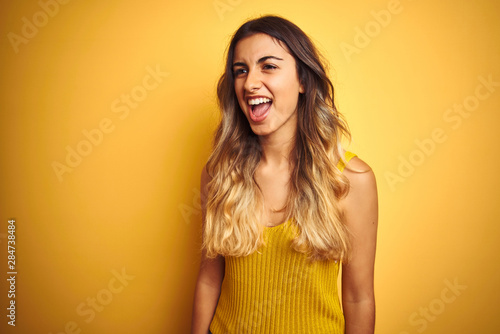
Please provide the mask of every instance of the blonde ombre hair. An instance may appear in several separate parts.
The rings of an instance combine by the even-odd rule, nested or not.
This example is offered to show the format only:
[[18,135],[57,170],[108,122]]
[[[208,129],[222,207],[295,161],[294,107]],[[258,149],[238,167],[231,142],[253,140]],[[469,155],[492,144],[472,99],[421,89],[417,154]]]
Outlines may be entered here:
[[338,260],[346,262],[350,253],[350,237],[338,204],[340,199],[347,195],[350,183],[337,167],[337,161],[344,160],[341,142],[342,138],[352,139],[348,127],[335,106],[333,86],[326,73],[324,63],[312,42],[302,30],[288,20],[275,16],[265,16],[244,23],[234,34],[228,48],[225,69],[217,85],[218,101],[222,116],[214,136],[213,150],[206,165],[208,174],[211,178],[208,188],[202,247],[210,259],[219,254],[223,256],[246,256],[258,250],[264,244],[263,231],[265,226],[258,221],[263,212],[262,194],[254,178],[262,153],[258,138],[252,131],[248,122],[238,103],[234,88],[234,80],[232,66],[236,44],[242,39],[257,33],[265,33],[287,47],[296,62],[299,79],[307,91],[299,96],[297,111],[298,121],[295,141],[290,158],[292,170],[289,186],[289,195],[286,205],[281,209],[297,228],[298,233],[291,246],[297,251],[307,254],[312,260]]

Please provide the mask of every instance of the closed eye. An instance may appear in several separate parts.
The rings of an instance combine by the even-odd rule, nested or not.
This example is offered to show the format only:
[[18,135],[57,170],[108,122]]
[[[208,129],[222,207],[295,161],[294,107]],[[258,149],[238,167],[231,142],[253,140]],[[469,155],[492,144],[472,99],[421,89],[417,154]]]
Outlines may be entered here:
[[272,64],[265,64],[263,67],[263,69],[268,70],[272,70],[277,69],[277,66],[276,66]]

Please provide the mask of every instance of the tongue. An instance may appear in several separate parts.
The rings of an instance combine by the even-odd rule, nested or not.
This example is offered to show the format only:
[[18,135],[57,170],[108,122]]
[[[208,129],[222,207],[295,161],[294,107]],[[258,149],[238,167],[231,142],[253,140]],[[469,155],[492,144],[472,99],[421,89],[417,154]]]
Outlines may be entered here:
[[272,103],[268,102],[266,103],[262,103],[253,107],[252,111],[254,115],[258,117],[263,115],[269,108],[271,104]]

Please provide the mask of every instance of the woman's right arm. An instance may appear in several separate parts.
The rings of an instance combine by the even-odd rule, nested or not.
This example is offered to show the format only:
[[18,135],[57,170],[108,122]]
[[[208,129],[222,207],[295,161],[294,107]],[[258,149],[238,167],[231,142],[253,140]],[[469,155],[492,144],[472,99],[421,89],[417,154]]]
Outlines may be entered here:
[[[204,250],[202,252],[199,272],[195,289],[194,297],[192,321],[191,334],[207,334],[217,305],[220,294],[222,282],[224,277],[225,264],[224,257],[220,256],[214,259],[208,259]],[[206,212],[207,190],[207,184],[211,180],[206,170],[206,166],[204,166],[201,176],[200,193],[202,213],[202,225],[204,225]]]

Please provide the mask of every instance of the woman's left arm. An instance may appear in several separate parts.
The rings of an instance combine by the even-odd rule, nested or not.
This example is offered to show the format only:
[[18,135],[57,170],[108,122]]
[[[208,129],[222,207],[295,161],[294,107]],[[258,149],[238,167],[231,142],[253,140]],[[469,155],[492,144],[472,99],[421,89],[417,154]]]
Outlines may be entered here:
[[[350,190],[347,196],[340,202],[344,215],[345,221],[352,235],[352,256],[350,261],[342,266],[342,299],[346,328],[346,334],[373,334],[375,326],[374,270],[378,220],[378,200],[375,176],[370,167],[359,158],[355,157],[350,160],[344,173],[350,182]],[[361,172],[350,171],[348,168],[365,171]]]

